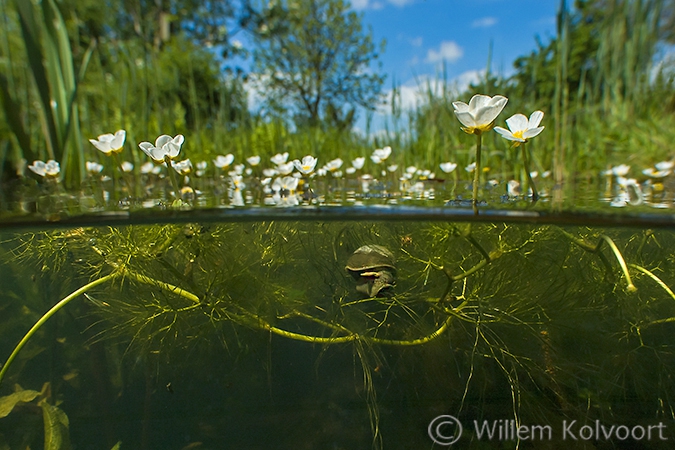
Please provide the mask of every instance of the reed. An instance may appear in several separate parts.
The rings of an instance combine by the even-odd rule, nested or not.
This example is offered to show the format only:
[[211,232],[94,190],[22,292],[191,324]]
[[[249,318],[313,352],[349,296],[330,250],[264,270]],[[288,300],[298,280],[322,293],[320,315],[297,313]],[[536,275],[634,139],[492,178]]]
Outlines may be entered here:
[[[130,41],[107,41],[94,52],[93,45],[81,56],[79,75],[76,71],[65,25],[54,0],[43,1],[38,8],[29,2],[14,0],[4,7],[3,56],[17,62],[15,38],[20,30],[29,84],[9,70],[0,75],[0,83],[6,120],[13,137],[9,144],[7,133],[2,134],[8,159],[47,157],[60,159],[67,183],[74,187],[82,177],[84,160],[104,161],[100,153],[80,141],[117,128],[126,128],[129,142],[121,157],[134,163],[136,176],[142,161],[134,143],[165,133],[183,134],[189,139],[185,154],[194,161],[210,160],[218,154],[234,153],[237,163],[254,154],[265,159],[287,150],[294,159],[310,154],[325,162],[338,157],[347,162],[358,156],[368,156],[373,149],[389,145],[394,149],[390,162],[402,167],[414,166],[438,172],[438,164],[449,160],[458,164],[458,177],[468,179],[461,169],[472,162],[475,143],[460,131],[450,103],[475,93],[506,95],[510,99],[503,116],[541,108],[547,131],[531,144],[533,170],[551,170],[557,181],[596,176],[608,166],[623,163],[646,167],[671,157],[667,148],[675,137],[675,118],[670,112],[672,106],[661,99],[673,97],[673,80],[664,71],[654,77],[654,60],[659,43],[658,22],[665,0],[612,0],[593,26],[598,49],[581,66],[575,42],[580,32],[579,13],[562,0],[558,11],[557,38],[548,45],[539,42],[537,52],[525,58],[528,66],[509,80],[490,70],[489,60],[482,79],[465,92],[459,92],[443,66],[433,78],[419,80],[420,102],[410,109],[403,106],[402,88],[394,80],[382,130],[373,130],[369,120],[365,136],[326,125],[314,128],[294,127],[290,117],[248,111],[244,81],[237,73],[212,74],[208,58],[179,38],[160,49]],[[488,178],[525,180],[522,159],[502,140],[491,134],[484,136],[486,174]],[[32,99],[38,99],[40,122],[30,122]],[[217,89],[205,93],[203,86],[212,83]]]

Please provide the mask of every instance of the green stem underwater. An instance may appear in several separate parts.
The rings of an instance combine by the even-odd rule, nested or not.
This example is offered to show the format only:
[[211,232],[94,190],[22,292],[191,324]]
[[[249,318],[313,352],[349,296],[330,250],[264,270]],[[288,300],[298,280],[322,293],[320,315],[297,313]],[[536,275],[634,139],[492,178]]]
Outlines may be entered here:
[[113,272],[113,273],[97,279],[83,286],[60,301],[55,305],[37,321],[34,325],[26,334],[17,345],[5,363],[0,371],[0,386],[9,367],[20,351],[35,333],[40,329],[43,324],[57,312],[65,306],[72,300],[89,290],[119,275],[119,272]]
[[521,151],[524,164],[524,167],[526,174],[528,182],[528,186],[532,191],[532,197],[533,201],[538,200],[539,196],[535,185],[533,179],[532,181],[531,173],[529,165],[529,154],[525,146],[525,142],[521,146]]
[[172,163],[170,157],[166,154],[165,160],[174,192],[174,196],[177,202],[181,200],[180,191],[175,171],[173,168]]

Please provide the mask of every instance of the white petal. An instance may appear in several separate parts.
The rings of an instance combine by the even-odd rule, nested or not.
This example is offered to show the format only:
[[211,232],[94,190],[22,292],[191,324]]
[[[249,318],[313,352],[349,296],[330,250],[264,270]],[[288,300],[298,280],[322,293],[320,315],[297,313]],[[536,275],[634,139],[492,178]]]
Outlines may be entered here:
[[165,145],[172,140],[171,136],[165,135],[161,135],[156,139],[155,146],[155,147],[160,148],[161,148]]
[[483,125],[487,125],[493,122],[502,111],[506,105],[508,101],[507,97],[499,96],[495,96],[489,104],[485,107],[478,111],[474,112],[474,118],[478,126]]
[[505,137],[508,136],[513,136],[511,132],[511,131],[508,130],[502,127],[497,126],[493,128],[497,133]]
[[471,127],[476,127],[476,122],[473,115],[470,112],[466,111],[461,112],[455,111],[455,114],[460,122],[466,127],[472,128]]
[[510,131],[505,129],[501,127],[494,127],[495,131],[501,135],[503,137],[508,140],[519,142],[525,142],[525,139],[519,138],[513,135]]
[[110,142],[98,140],[90,139],[89,140],[97,149],[106,154],[110,154],[111,150]]
[[538,135],[543,131],[545,127],[539,127],[537,128],[529,129],[524,132],[523,134],[523,138],[525,139],[529,139],[534,137]]
[[457,101],[456,101],[452,103],[455,113],[460,112],[468,112],[469,110],[469,105],[463,102]]
[[172,142],[180,148],[184,142],[184,136],[180,134],[178,135],[176,135],[172,140]]
[[528,127],[528,120],[526,116],[522,114],[515,114],[506,120],[507,125],[513,133],[520,131],[526,130]]
[[538,110],[538,111],[533,112],[530,116],[528,124],[528,128],[537,128],[541,122],[544,116],[544,114],[542,111]]
[[476,94],[471,99],[469,103],[469,111],[474,113],[478,110],[490,105],[492,98],[486,95]]
[[169,142],[163,146],[161,150],[165,153],[164,154],[168,155],[170,159],[174,159],[175,158],[179,155],[180,151],[180,146],[175,144],[174,142]]

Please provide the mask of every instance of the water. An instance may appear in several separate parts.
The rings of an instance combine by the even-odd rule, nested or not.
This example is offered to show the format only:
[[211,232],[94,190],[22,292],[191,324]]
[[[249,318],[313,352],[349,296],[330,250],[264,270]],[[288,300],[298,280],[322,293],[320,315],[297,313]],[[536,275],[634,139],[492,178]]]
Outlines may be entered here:
[[[443,448],[456,438],[453,448],[668,448],[675,437],[674,399],[675,263],[671,213],[648,204],[616,210],[596,201],[558,204],[546,199],[534,205],[519,199],[501,202],[490,196],[477,217],[462,200],[436,193],[436,199],[356,198],[363,206],[336,203],[299,208],[119,208],[106,212],[27,209],[5,214],[1,238],[0,359],[6,362],[16,345],[43,315],[65,298],[65,303],[30,338],[5,370],[0,395],[0,448],[173,449],[400,449]],[[355,265],[351,255],[363,246],[388,249],[389,254]],[[385,272],[394,279],[379,291],[371,287]]]

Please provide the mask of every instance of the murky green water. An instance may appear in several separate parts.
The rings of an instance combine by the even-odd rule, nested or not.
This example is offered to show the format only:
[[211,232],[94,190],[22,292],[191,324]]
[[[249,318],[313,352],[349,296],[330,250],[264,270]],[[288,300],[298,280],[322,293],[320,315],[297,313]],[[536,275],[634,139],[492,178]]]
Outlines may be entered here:
[[[675,234],[666,229],[584,227],[503,222],[451,222],[447,220],[290,220],[250,221],[241,221],[57,228],[46,231],[7,230],[2,236],[0,312],[0,359],[5,362],[27,331],[61,299],[68,302],[36,331],[7,368],[0,390],[0,448],[40,448],[109,449],[119,442],[122,449],[402,449],[443,448],[456,437],[453,448],[670,448],[675,437],[675,333]],[[386,264],[375,255],[355,263],[350,257],[362,246],[390,251]],[[392,277],[382,289],[369,289],[385,271]],[[460,437],[457,423],[440,424],[453,415],[464,428]]]

